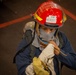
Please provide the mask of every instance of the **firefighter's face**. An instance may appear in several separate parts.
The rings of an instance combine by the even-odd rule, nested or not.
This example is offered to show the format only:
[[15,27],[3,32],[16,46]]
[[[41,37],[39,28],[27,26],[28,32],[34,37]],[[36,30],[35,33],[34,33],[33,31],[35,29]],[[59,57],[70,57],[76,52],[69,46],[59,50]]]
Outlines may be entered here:
[[56,29],[53,29],[47,28],[43,26],[41,26],[39,31],[40,33],[39,40],[44,43],[47,44],[50,42],[48,41],[54,40],[54,36]]

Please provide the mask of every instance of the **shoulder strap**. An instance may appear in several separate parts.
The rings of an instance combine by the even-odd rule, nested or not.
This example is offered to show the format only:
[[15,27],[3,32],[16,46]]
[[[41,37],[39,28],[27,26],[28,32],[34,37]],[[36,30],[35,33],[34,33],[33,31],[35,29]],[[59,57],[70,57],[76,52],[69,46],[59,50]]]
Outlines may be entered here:
[[[26,46],[25,46],[16,53],[13,59],[13,63],[15,63],[16,57],[19,53],[23,52],[25,49],[26,48],[29,46],[31,49],[31,53],[30,54],[32,59],[34,56],[35,51],[34,53],[35,47],[30,44],[33,42],[34,36],[32,38],[32,31],[31,30],[27,30],[25,33],[23,38],[26,40],[27,44]],[[34,35],[35,35],[35,34],[34,33]]]
[[[31,43],[34,41],[32,40],[33,37],[32,37],[32,31],[31,30],[27,30],[26,34],[24,35],[24,38],[29,45],[29,46],[31,50],[30,55],[31,56],[31,60],[34,57],[34,54],[35,54],[35,46],[32,45]],[[33,41],[30,43],[31,40]],[[30,43],[30,44],[29,43]]]

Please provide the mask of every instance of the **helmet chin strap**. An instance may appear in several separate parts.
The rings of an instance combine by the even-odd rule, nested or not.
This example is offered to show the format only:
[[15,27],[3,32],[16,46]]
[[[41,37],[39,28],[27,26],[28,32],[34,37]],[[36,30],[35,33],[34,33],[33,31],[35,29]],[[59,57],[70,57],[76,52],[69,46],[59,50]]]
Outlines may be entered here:
[[58,32],[58,28],[57,28],[54,35],[56,37]]

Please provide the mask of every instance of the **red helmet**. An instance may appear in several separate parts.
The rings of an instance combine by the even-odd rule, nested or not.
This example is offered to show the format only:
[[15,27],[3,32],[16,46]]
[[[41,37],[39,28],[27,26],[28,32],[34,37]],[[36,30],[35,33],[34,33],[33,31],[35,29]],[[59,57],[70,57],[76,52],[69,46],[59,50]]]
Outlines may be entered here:
[[66,17],[61,8],[59,5],[51,1],[46,2],[42,3],[34,14],[34,19],[41,25],[49,27],[57,27],[57,28],[62,26],[63,24],[64,21],[65,23]]

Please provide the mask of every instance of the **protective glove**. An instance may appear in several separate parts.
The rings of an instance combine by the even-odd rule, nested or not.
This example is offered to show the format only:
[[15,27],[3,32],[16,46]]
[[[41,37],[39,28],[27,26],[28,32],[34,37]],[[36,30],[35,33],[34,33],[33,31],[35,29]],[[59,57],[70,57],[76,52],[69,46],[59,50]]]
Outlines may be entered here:
[[25,71],[26,75],[35,75],[33,67],[33,66],[32,62],[29,66],[28,65]]
[[51,72],[51,75],[56,75],[56,72],[55,72],[53,60],[55,58],[52,58],[48,60],[47,65],[47,66]]
[[36,75],[50,75],[50,73],[44,69],[44,67],[40,59],[36,57],[34,57],[33,60],[33,64],[34,70]]
[[46,64],[48,60],[49,59],[53,57],[54,55],[54,45],[50,43],[47,45],[47,46],[42,52],[39,56],[40,60],[44,63]]

